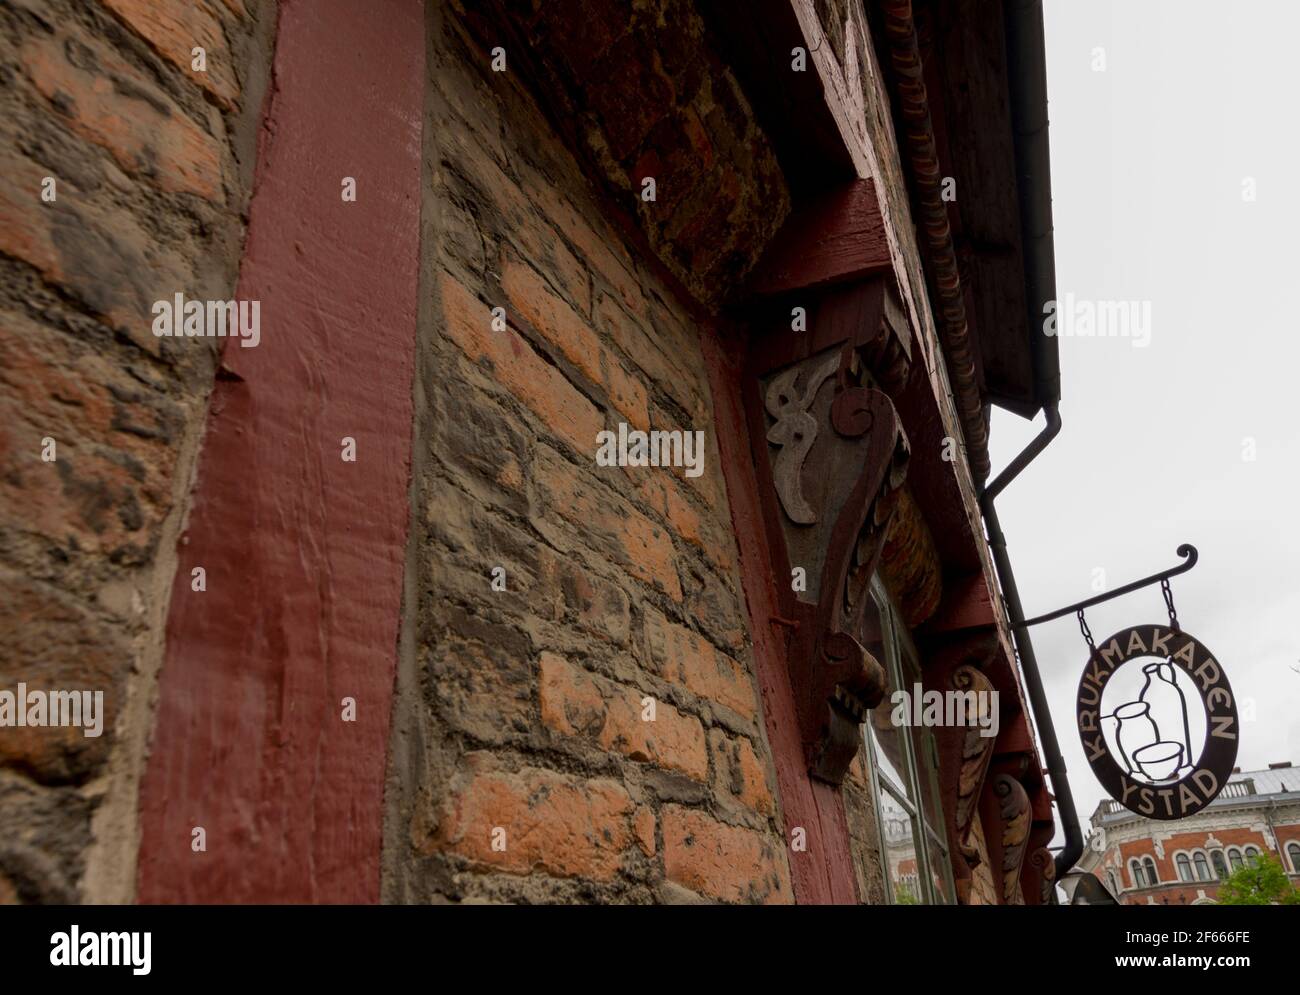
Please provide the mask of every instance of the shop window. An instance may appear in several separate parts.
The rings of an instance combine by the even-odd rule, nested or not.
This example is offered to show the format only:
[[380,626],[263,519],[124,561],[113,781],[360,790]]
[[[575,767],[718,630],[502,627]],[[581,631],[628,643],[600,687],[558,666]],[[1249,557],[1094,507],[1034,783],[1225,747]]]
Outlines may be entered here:
[[871,713],[864,728],[865,756],[870,768],[880,827],[889,896],[894,904],[951,904],[954,900],[954,888],[937,781],[938,754],[931,733],[927,728],[895,726],[891,720],[893,691],[901,688],[911,692],[913,685],[922,682],[919,659],[903,620],[878,578],[873,578],[872,599],[864,614],[864,645],[886,669],[888,688],[880,704]]
[[1187,854],[1181,853],[1177,855],[1175,862],[1179,880],[1183,882],[1189,882],[1193,880],[1191,861]]

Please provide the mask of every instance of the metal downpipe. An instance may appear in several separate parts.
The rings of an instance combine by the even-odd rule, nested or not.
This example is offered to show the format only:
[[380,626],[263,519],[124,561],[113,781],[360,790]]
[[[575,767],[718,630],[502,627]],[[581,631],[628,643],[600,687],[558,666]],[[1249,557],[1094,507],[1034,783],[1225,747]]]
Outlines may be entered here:
[[[1019,657],[1057,808],[1065,835],[1065,846],[1055,859],[1056,881],[1060,882],[1082,854],[1083,840],[1076,809],[1048,705],[1029,630],[1012,628],[1012,634]],[[1045,427],[1006,468],[981,493],[980,504],[1003,596],[1012,625],[1023,622],[1025,617],[1003,533],[994,504],[995,499],[1046,447],[1060,433],[1061,421],[1056,405],[1044,409],[1047,421]]]

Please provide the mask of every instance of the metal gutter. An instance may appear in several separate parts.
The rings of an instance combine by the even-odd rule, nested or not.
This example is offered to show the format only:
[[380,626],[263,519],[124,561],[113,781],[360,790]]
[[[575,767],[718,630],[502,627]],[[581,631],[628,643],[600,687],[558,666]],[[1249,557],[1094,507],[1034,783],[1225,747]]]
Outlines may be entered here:
[[1084,852],[1084,840],[1028,629],[1022,625],[1025,617],[994,500],[1045,448],[1061,429],[1059,355],[1057,339],[1043,333],[1044,305],[1056,299],[1045,43],[1041,0],[1004,0],[1008,84],[1014,141],[1027,305],[1036,393],[1048,421],[1043,430],[981,494],[980,503],[1030,698],[1065,838],[1065,846],[1055,859],[1056,880],[1061,881]]
[[1057,338],[1042,333],[1045,303],[1056,300],[1046,65],[1042,7],[1040,0],[1004,0],[1007,66],[1021,224],[1022,251],[1026,289],[1028,327],[1031,337],[1036,399],[1044,409],[1060,401],[1059,352]]

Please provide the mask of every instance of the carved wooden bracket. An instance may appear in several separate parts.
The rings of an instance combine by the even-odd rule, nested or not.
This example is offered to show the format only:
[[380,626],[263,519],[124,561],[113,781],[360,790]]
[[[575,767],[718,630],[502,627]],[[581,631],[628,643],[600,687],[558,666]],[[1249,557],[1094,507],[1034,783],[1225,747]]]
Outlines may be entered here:
[[1041,846],[1031,850],[1022,872],[1022,887],[1026,904],[1037,905],[1046,905],[1052,902],[1052,892],[1055,882],[1055,856],[1047,846]]
[[982,630],[948,642],[935,650],[926,662],[924,678],[926,689],[946,694],[953,691],[962,692],[963,725],[935,728],[934,735],[940,758],[940,786],[949,839],[955,844],[951,862],[959,900],[963,905],[969,902],[973,868],[979,864],[978,848],[972,836],[976,814],[987,773],[994,753],[996,737],[981,735],[979,707],[981,702],[987,703],[995,687],[983,669],[999,650],[997,634],[990,630]]
[[883,666],[863,647],[862,618],[870,597],[869,584],[909,458],[908,442],[891,400],[875,383],[896,384],[907,375],[908,353],[902,317],[890,278],[879,277],[825,292],[801,305],[808,309],[808,330],[794,332],[787,323],[758,338],[751,348],[745,381],[747,416],[774,560],[782,615],[792,626],[787,656],[808,769],[815,778],[839,785],[859,747],[861,723],[884,695],[886,679]]
[[1029,797],[1022,783],[1011,774],[998,772],[988,778],[980,802],[980,815],[1000,903],[1008,905],[1024,904],[1021,882],[1021,871],[1028,846],[1031,818]]

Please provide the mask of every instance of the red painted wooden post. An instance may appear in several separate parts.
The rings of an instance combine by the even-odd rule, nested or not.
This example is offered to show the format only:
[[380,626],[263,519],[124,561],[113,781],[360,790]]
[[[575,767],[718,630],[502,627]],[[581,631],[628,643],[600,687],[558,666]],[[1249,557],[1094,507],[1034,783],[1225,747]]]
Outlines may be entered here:
[[[138,898],[144,902],[373,902],[379,900],[382,799],[406,540],[418,262],[424,57],[423,4],[418,0],[386,3],[382,14],[353,0],[281,0],[272,90],[265,111],[239,298],[261,300],[261,343],[247,350],[230,341],[213,395],[193,501],[172,593],[156,726],[141,798]],[[206,569],[206,592],[191,591],[190,570]],[[356,439],[356,463],[341,460],[343,437]],[[344,177],[356,179],[356,202],[341,199]],[[345,696],[356,701],[356,722],[341,720]],[[205,829],[206,853],[192,850],[192,830]]]
[[718,333],[705,328],[700,338],[714,403],[716,432],[739,553],[764,722],[775,765],[788,848],[794,828],[805,829],[808,850],[789,853],[792,883],[797,903],[855,903],[858,899],[842,796],[830,786],[814,782],[808,773],[792,691],[787,672],[786,633],[772,620],[778,615],[772,555],[767,541],[741,390],[741,369],[744,359],[744,343],[725,343]]

